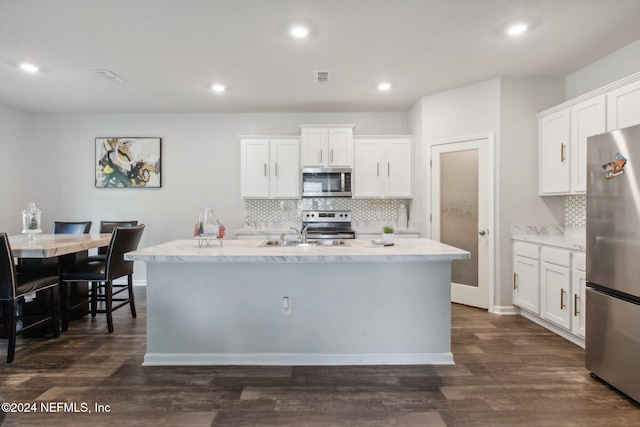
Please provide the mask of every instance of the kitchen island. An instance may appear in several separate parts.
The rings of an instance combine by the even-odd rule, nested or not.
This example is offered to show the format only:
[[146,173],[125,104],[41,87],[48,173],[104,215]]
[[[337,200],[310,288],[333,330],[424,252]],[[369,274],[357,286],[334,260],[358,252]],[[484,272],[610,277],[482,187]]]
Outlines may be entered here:
[[368,240],[348,240],[348,246],[260,247],[255,240],[225,240],[223,247],[214,241],[212,245],[201,247],[195,239],[173,241],[126,254],[125,259],[147,262],[147,350],[143,365],[346,365],[369,364],[452,364],[451,342],[450,287],[451,261],[470,257],[468,252],[427,239],[397,240],[394,246],[375,246]]

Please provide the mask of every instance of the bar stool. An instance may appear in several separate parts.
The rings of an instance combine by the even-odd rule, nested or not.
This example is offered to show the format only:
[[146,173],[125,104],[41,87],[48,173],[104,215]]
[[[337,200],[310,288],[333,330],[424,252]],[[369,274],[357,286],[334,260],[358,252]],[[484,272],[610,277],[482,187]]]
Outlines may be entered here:
[[89,233],[92,223],[91,221],[75,222],[69,222],[55,221],[52,227],[52,234],[84,234]]
[[[138,221],[101,221],[100,226],[100,233],[112,233],[115,227],[127,227],[134,226],[138,225]],[[89,257],[89,261],[104,261],[106,257],[107,247],[100,247],[97,254]]]
[[[9,342],[7,356],[7,364],[14,360],[17,335],[30,330],[50,323],[53,337],[57,338],[60,334],[59,325],[59,282],[57,276],[52,276],[22,273],[16,273],[15,263],[11,251],[9,240],[6,233],[0,233],[0,301],[2,308],[0,315],[0,319],[8,336]],[[37,316],[41,319],[25,326],[24,320],[28,316],[18,314],[18,302],[29,293],[45,291],[50,292],[49,313]],[[18,320],[23,322],[22,328],[18,329]]]
[[[91,307],[92,317],[95,317],[96,313],[106,313],[108,329],[109,333],[113,332],[112,312],[126,304],[130,305],[132,317],[136,318],[135,301],[132,278],[134,262],[124,260],[124,253],[136,250],[146,225],[140,225],[129,227],[114,227],[110,244],[107,249],[105,261],[91,261],[62,273],[61,282],[64,296],[68,295],[66,289],[71,283],[87,281],[92,282],[91,293]],[[71,306],[69,300],[65,299],[63,306],[62,330],[66,331],[68,327],[70,312],[75,308],[82,305]],[[112,283],[117,279],[127,275],[127,285]],[[114,299],[113,297],[127,290],[129,296]],[[104,302],[104,309],[97,309],[97,302]],[[104,288],[104,294],[99,294],[98,288]],[[118,302],[117,306],[113,306],[114,302]]]

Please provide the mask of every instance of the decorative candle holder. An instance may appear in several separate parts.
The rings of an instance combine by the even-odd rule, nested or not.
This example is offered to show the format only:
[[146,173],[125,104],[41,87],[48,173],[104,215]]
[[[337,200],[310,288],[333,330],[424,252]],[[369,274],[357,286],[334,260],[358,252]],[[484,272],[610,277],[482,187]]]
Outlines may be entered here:
[[28,208],[22,211],[22,219],[23,227],[22,234],[29,234],[29,240],[35,240],[35,234],[42,233],[41,224],[41,211],[37,208],[33,202],[28,203]]

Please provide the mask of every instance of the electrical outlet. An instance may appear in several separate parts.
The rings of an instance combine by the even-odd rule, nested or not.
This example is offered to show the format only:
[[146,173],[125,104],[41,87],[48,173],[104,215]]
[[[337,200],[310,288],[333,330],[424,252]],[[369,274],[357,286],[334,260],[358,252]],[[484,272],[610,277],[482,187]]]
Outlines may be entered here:
[[286,296],[282,298],[281,305],[281,314],[284,315],[290,315],[291,313],[291,300],[290,298]]

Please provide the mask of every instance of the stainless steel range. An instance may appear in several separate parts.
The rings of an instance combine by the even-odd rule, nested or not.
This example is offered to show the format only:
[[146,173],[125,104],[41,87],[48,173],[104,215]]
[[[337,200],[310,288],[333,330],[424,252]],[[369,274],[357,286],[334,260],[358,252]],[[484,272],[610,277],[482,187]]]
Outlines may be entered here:
[[306,229],[306,234],[308,239],[355,239],[356,235],[355,231],[351,227],[351,211],[303,211],[303,228]]

